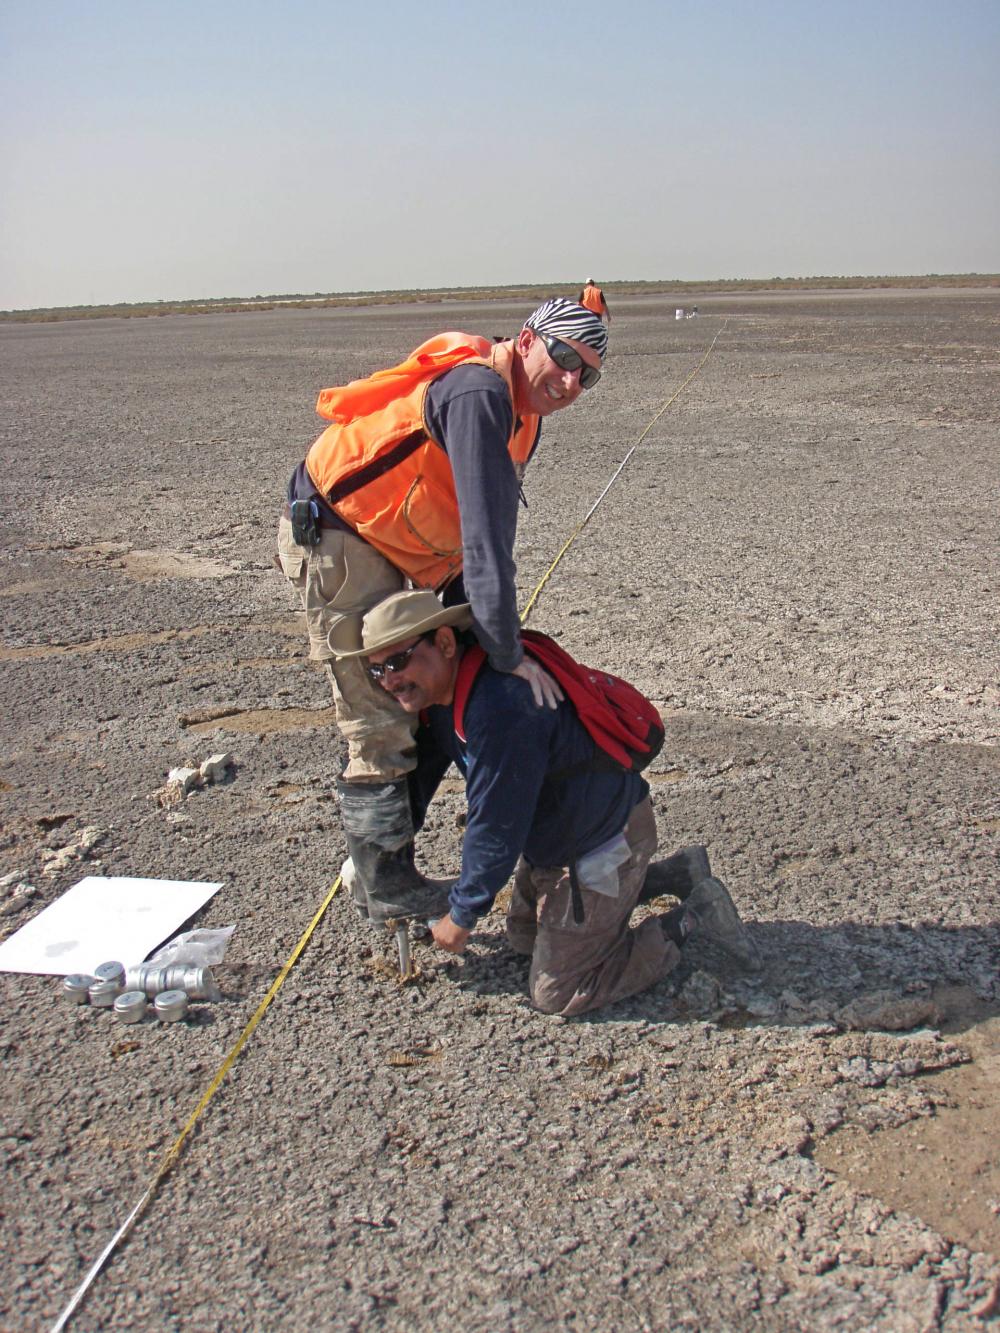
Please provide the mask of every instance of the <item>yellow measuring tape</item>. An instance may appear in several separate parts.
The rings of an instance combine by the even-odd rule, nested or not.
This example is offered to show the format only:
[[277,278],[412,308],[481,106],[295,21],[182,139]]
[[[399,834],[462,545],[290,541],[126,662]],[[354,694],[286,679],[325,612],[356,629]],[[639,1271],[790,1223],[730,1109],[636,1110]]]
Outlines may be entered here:
[[185,1141],[220,1086],[242,1049],[254,1032],[318,925],[342,883],[339,875],[265,996],[223,1062],[139,1201],[92,1266],[53,1328],[51,1333],[61,1333],[109,1257],[129,1232],[178,1158]]
[[[128,1234],[179,1157],[185,1141],[225,1078],[243,1048],[253,1034],[317,927],[341,885],[339,875],[252,1017],[229,1052],[140,1199],[90,1269],[50,1332],[61,1333],[112,1253]],[[723,324],[699,363],[652,418],[620,464],[600,495],[563,546],[533,592],[521,614],[521,622],[525,623],[541,591],[564,556],[590,520],[633,454],[660,418],[702,369],[729,320]]]

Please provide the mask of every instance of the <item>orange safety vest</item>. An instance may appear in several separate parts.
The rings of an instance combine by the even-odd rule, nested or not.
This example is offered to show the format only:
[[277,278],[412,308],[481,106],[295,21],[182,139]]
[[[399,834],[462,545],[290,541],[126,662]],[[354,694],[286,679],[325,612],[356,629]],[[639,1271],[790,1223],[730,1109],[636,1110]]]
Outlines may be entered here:
[[[462,569],[461,524],[453,476],[446,451],[431,435],[424,414],[426,392],[434,380],[459,364],[486,364],[504,380],[513,405],[513,342],[494,343],[477,335],[449,331],[429,339],[400,364],[344,386],[321,391],[316,412],[334,423],[319,436],[306,455],[306,467],[313,484],[334,511],[418,587],[444,588]],[[536,414],[518,416],[515,409],[514,425],[506,447],[520,475],[538,440],[540,421]]]
[[583,289],[578,303],[599,316],[603,316],[607,311],[607,305],[602,291],[598,286],[589,285]]

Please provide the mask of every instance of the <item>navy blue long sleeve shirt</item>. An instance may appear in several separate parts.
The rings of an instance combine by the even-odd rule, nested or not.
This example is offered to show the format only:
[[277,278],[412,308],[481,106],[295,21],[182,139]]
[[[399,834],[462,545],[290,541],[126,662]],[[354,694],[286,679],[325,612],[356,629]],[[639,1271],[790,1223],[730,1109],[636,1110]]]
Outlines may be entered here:
[[444,445],[453,473],[461,525],[463,553],[462,578],[466,597],[471,604],[477,639],[487,653],[491,665],[500,671],[511,672],[523,657],[516,597],[516,569],[513,555],[521,485],[507,447],[514,421],[512,401],[502,378],[484,365],[460,365],[433,382],[428,389],[424,412],[432,437]]
[[468,697],[464,713],[465,744],[456,736],[451,705],[427,709],[424,752],[450,757],[465,775],[468,811],[460,877],[450,897],[450,913],[455,923],[469,929],[489,910],[497,893],[510,877],[521,853],[532,866],[567,866],[621,833],[634,807],[648,795],[648,785],[641,775],[617,770],[580,773],[555,780],[550,776],[577,765],[584,766],[594,757],[594,744],[568,701],[562,701],[555,710],[535,706],[529,683],[484,663]]

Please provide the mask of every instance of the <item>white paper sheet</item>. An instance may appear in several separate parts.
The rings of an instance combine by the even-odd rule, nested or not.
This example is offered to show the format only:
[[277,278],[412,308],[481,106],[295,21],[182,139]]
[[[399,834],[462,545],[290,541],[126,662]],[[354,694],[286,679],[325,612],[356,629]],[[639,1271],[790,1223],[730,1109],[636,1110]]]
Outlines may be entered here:
[[102,962],[116,960],[128,967],[140,964],[153,949],[177,933],[179,927],[223,886],[219,883],[90,876],[77,883],[0,945],[0,971],[56,975],[89,974]]

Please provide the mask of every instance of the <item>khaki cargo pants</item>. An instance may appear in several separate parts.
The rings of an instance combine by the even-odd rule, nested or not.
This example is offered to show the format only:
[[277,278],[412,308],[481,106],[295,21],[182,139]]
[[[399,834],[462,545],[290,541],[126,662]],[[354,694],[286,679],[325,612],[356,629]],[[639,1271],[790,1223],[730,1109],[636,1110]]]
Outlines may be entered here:
[[648,797],[636,806],[623,832],[632,854],[618,869],[618,893],[615,898],[580,887],[584,910],[582,924],[573,920],[571,881],[566,867],[531,867],[521,858],[515,871],[514,889],[507,917],[507,938],[514,950],[532,955],[528,986],[533,1004],[544,1012],[569,1016],[581,1014],[638,993],[665,977],[679,963],[680,950],[666,938],[654,917],[633,928],[628,924],[641,890],[648,864],[657,846],[655,821]]
[[304,548],[294,542],[290,520],[282,516],[278,532],[278,556],[281,569],[298,593],[305,611],[310,641],[310,660],[325,662],[332,689],[338,726],[348,745],[348,760],[342,775],[346,781],[373,782],[396,779],[413,769],[416,757],[413,737],[416,723],[385,691],[368,677],[364,658],[334,659],[327,640],[330,628],[340,617],[349,616],[357,621],[357,643],[360,648],[361,618],[373,605],[405,586],[404,576],[372,547],[350,532],[324,527],[319,545]]

